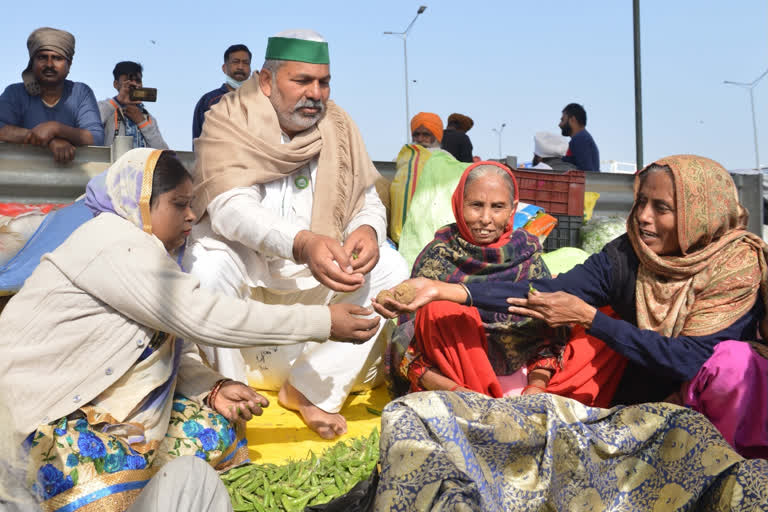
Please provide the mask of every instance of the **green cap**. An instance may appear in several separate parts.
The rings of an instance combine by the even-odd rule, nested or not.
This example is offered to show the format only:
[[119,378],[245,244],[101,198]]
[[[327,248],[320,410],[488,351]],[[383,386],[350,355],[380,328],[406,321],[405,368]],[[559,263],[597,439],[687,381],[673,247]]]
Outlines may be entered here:
[[308,40],[284,37],[269,37],[268,42],[265,59],[270,60],[283,60],[303,62],[314,64],[329,64],[329,58],[328,43]]

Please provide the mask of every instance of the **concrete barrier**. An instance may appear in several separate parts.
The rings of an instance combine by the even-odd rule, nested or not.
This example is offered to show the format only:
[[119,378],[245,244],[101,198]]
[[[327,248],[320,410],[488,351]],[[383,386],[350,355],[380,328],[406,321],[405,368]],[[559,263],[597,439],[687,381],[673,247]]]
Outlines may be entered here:
[[[56,164],[47,149],[23,145],[0,143],[0,202],[39,203],[69,203],[84,193],[86,184],[90,178],[106,169],[111,164],[111,148],[94,146],[77,148],[74,161],[67,164]],[[604,173],[586,172],[585,190],[601,194],[593,214],[597,216],[619,215],[627,216],[633,201],[633,185],[634,175],[622,173]],[[763,212],[762,175],[755,173],[745,175],[738,171],[732,174],[739,193],[740,201],[751,212],[748,229],[762,237]],[[385,178],[392,180],[395,173],[395,161],[374,161],[374,165]],[[188,169],[192,169],[194,162],[194,152],[176,151],[178,156]]]

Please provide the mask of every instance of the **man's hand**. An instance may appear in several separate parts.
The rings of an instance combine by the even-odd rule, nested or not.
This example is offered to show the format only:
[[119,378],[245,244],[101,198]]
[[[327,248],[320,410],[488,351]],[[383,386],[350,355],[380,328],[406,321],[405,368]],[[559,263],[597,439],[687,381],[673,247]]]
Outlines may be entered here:
[[269,405],[268,400],[243,383],[235,381],[227,381],[221,385],[221,387],[215,397],[215,403],[211,405],[220,414],[232,422],[241,421],[248,421],[254,416],[259,416],[263,413],[262,408]]
[[376,333],[380,321],[379,317],[367,318],[364,317],[372,314],[373,310],[355,305],[351,304],[334,304],[329,306],[331,317],[331,330],[330,339],[337,341],[346,341],[358,344],[366,342]]
[[326,236],[314,234],[309,231],[303,230],[298,233],[294,240],[293,253],[296,262],[308,265],[313,275],[320,283],[337,292],[351,292],[360,288],[364,281],[363,274],[354,271],[350,263],[349,257],[337,240]]
[[135,81],[129,80],[124,80],[121,85],[118,91],[117,100],[122,105],[136,104],[140,102],[137,101],[132,101],[130,98],[131,90],[137,87],[138,85]]
[[597,310],[578,297],[561,291],[548,293],[531,290],[526,298],[508,298],[507,303],[511,305],[507,308],[510,313],[544,320],[551,327],[567,326],[578,323],[589,330]]
[[132,121],[136,124],[139,125],[146,121],[146,117],[143,111],[139,107],[134,104],[127,104],[123,109],[124,114]]
[[52,139],[60,135],[60,123],[55,121],[50,121],[41,123],[29,130],[29,131],[23,143],[41,146],[48,146]]
[[48,147],[53,154],[55,162],[60,163],[67,163],[73,160],[75,155],[75,148],[71,143],[64,139],[56,137],[48,142]]
[[376,232],[370,225],[363,225],[353,231],[347,238],[343,246],[345,252],[350,260],[350,263],[354,271],[362,273],[364,275],[371,271],[377,263],[379,258],[379,246]]

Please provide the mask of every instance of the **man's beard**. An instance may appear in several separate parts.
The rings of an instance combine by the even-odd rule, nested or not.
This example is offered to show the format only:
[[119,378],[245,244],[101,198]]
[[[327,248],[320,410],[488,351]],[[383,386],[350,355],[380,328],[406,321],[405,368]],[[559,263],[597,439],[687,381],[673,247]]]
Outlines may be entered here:
[[561,133],[563,136],[570,137],[572,132],[570,124],[566,124],[562,127],[561,128]]
[[[318,100],[304,99],[300,100],[288,111],[285,109],[282,96],[277,88],[273,88],[274,93],[270,96],[270,100],[276,112],[280,126],[291,131],[303,131],[315,125],[321,119],[325,112],[326,106],[322,101]],[[318,113],[308,116],[298,110],[306,107],[318,109]]]

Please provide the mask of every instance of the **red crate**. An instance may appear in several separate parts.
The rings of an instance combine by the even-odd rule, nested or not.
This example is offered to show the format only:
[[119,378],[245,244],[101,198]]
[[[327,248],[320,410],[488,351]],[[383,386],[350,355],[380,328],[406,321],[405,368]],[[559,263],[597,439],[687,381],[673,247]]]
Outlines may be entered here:
[[519,190],[519,201],[542,207],[548,214],[553,215],[584,216],[584,208],[585,179],[584,171],[571,170],[563,172],[513,169]]

